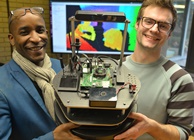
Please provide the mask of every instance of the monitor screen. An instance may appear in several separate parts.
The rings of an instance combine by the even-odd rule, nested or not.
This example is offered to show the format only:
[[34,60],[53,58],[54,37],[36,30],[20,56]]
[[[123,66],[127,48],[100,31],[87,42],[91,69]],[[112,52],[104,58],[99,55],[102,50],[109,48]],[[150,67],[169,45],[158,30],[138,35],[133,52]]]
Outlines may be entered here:
[[[52,49],[53,53],[71,53],[71,25],[69,19],[70,17],[74,16],[77,10],[95,11],[104,12],[124,12],[127,18],[130,22],[127,29],[127,34],[125,44],[124,54],[129,54],[134,51],[135,44],[136,40],[136,35],[135,24],[138,12],[142,3],[136,2],[96,2],[98,1],[89,2],[81,0],[79,1],[64,1],[50,0],[51,8],[51,12],[50,10],[51,18],[51,33]],[[75,21],[75,38],[78,38],[81,44],[79,48],[79,53],[94,54],[120,54],[123,39],[123,35],[125,24],[124,22],[103,22],[79,21]]]

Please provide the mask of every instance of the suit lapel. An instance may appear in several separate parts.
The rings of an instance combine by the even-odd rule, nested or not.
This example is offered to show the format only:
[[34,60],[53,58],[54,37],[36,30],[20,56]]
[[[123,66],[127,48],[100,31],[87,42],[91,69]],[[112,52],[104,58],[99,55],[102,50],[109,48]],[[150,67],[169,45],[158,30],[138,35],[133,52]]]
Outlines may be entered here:
[[30,79],[22,69],[13,61],[11,61],[10,66],[11,70],[11,74],[14,78],[27,92],[36,102],[38,104],[39,104],[42,109],[48,114],[48,113],[43,101],[42,100],[37,90]]

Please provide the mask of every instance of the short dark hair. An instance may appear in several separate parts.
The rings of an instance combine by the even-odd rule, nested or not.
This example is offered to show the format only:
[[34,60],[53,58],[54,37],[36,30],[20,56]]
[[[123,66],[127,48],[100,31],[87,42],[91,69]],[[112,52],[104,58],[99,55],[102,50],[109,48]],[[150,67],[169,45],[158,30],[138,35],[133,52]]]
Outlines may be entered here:
[[168,9],[171,11],[173,18],[171,31],[173,31],[176,25],[177,19],[177,12],[173,4],[172,0],[143,0],[143,2],[139,11],[137,18],[137,23],[143,15],[143,13],[146,7],[151,6],[149,5],[154,5]]

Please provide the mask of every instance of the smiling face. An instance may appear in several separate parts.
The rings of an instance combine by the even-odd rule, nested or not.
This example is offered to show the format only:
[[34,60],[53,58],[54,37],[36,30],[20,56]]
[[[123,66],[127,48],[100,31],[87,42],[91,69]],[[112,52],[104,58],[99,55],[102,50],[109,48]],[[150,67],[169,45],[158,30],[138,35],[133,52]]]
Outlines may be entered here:
[[[155,24],[152,28],[148,29],[142,26],[142,20],[140,20],[136,23],[137,37],[137,43],[136,47],[138,47],[145,50],[156,52],[160,52],[162,47],[167,39],[170,37],[170,31],[165,33],[158,30],[158,24]],[[142,17],[148,17],[160,22],[172,23],[173,18],[171,13],[170,10],[153,5],[147,6],[144,10]]]
[[8,36],[9,39],[12,46],[24,57],[30,61],[37,65],[40,65],[42,62],[45,56],[46,49],[45,48],[47,44],[48,40],[47,30],[46,29],[44,20],[42,16],[37,14],[32,14],[31,12],[27,11],[26,15],[20,17],[16,19],[11,23],[10,30],[11,33]]

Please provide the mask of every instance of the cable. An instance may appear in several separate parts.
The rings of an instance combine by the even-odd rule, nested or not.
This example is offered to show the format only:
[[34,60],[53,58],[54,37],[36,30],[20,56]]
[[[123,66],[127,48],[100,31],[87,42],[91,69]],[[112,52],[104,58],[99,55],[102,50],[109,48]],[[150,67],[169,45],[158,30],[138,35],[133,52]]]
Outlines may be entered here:
[[114,61],[117,66],[118,64],[118,62],[114,59],[110,57],[102,55],[100,55],[96,57],[102,61],[102,62],[104,61],[100,58],[107,58],[113,61],[113,63]]
[[119,88],[116,93],[117,95],[120,91],[121,90],[125,88],[125,86],[130,85],[132,85],[130,84],[132,83],[128,82],[126,83]]

